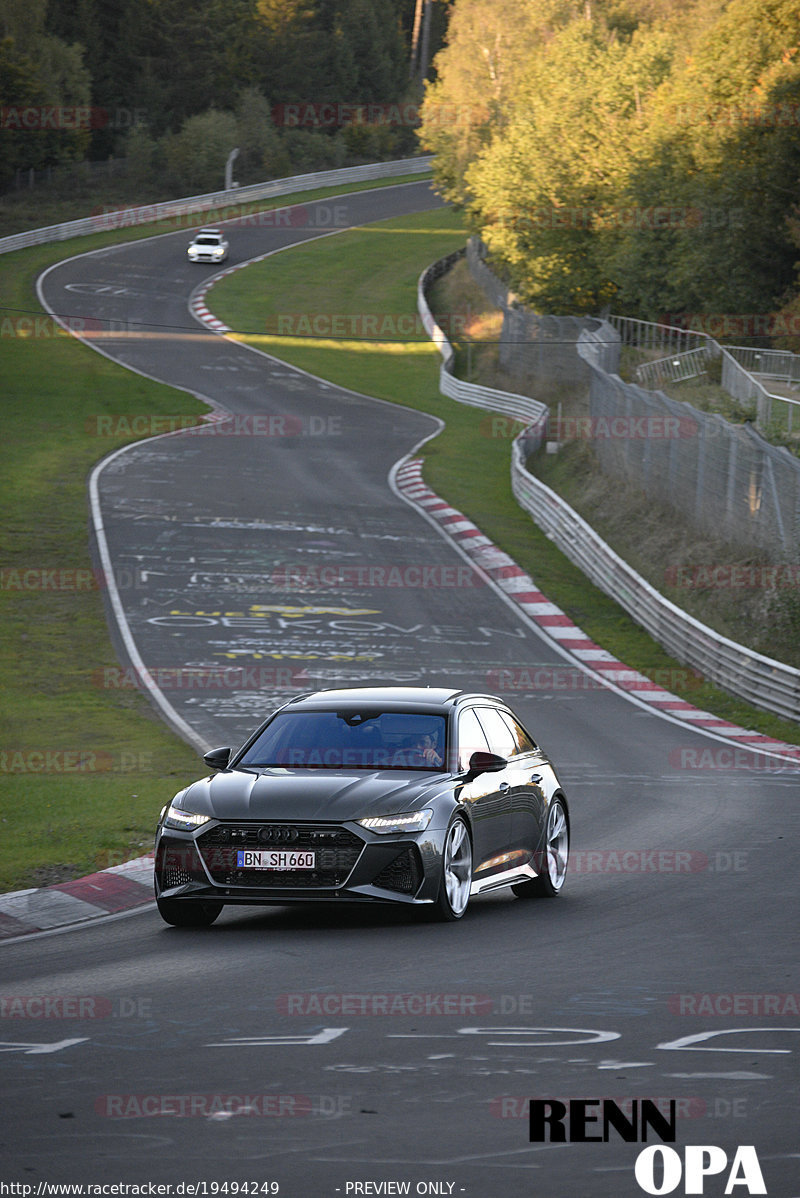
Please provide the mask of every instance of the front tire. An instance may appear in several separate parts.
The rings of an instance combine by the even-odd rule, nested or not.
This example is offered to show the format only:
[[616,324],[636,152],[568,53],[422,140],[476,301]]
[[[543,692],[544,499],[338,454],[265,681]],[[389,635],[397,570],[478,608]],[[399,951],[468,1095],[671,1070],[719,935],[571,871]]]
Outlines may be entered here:
[[456,817],[448,829],[443,849],[440,886],[435,906],[436,915],[440,920],[451,921],[459,919],[464,915],[469,901],[472,878],[472,848],[469,834],[466,824],[462,818]]
[[557,797],[551,801],[547,817],[544,848],[542,854],[541,871],[535,879],[512,886],[512,892],[520,898],[539,897],[556,897],[563,887],[566,877],[569,853],[569,820],[563,801]]
[[222,911],[223,903],[211,901],[188,901],[177,899],[162,898],[158,897],[156,901],[160,915],[165,922],[176,927],[206,927],[211,925]]

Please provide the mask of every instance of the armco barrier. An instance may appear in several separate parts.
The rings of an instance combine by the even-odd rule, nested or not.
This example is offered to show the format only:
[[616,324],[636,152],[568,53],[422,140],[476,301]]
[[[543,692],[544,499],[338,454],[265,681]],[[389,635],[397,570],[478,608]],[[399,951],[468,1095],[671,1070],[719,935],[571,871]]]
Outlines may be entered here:
[[443,362],[440,369],[440,390],[446,396],[459,402],[501,413],[528,426],[525,430],[530,452],[538,448],[545,434],[548,411],[547,405],[528,397],[505,391],[487,388],[458,379],[453,372],[454,351],[442,329],[437,325],[427,302],[427,289],[465,255],[465,250],[460,250],[436,262],[421,275],[418,284],[418,310],[425,328],[443,356]]
[[28,231],[0,239],[0,254],[36,245],[65,240],[109,229],[131,227],[155,222],[173,217],[205,212],[218,207],[259,201],[323,187],[344,185],[430,171],[432,157],[421,157],[382,163],[376,163],[284,178],[223,191],[104,213],[65,223]]
[[512,442],[511,479],[514,497],[559,549],[673,656],[722,688],[760,708],[794,720],[800,720],[800,670],[761,655],[720,635],[673,604],[621,559],[563,499],[527,471],[525,464],[528,455],[539,448],[546,437],[548,406],[534,399],[455,380],[452,374],[453,348],[433,317],[427,302],[427,288],[459,258],[457,253],[432,265],[420,278],[418,288],[418,308],[425,327],[443,355],[439,387],[446,396],[476,406],[510,415],[530,425]]
[[613,598],[677,660],[698,670],[706,679],[761,708],[795,720],[800,719],[800,671],[757,653],[718,634],[669,601],[614,552],[579,515],[554,492],[525,470],[526,449],[523,443],[515,440],[512,450],[512,488],[517,501],[531,514],[537,525],[602,591]]

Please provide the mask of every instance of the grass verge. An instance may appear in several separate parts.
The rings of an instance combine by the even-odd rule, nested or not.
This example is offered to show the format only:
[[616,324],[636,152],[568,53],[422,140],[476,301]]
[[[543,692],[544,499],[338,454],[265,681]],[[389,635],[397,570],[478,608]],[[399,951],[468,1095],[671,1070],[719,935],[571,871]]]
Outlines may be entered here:
[[[211,307],[244,341],[336,383],[443,417],[447,429],[424,447],[425,479],[436,491],[461,510],[529,572],[551,600],[559,604],[592,638],[630,665],[657,679],[686,677],[688,671],[668,655],[613,602],[592,585],[537,528],[511,494],[509,457],[514,425],[446,399],[438,390],[439,354],[419,343],[426,338],[421,329],[388,340],[389,334],[401,328],[398,317],[416,313],[416,286],[420,271],[464,242],[458,216],[444,210],[385,222],[278,255],[218,282],[211,295]],[[766,713],[693,677],[687,677],[685,697],[697,706],[765,734],[800,744],[800,726]],[[434,293],[434,305],[452,322],[456,305],[450,293]],[[355,339],[353,329],[385,330],[386,345]],[[332,337],[334,314],[341,316],[339,341]]]
[[197,414],[205,409],[197,400],[125,371],[69,337],[3,340],[5,468],[0,479],[0,501],[6,514],[2,536],[0,685],[5,733],[0,758],[3,794],[3,834],[0,838],[0,888],[7,889],[75,876],[148,850],[159,807],[197,767],[197,756],[164,727],[137,691],[104,688],[105,669],[117,665],[106,628],[100,586],[88,554],[86,476],[93,463],[121,441],[97,438],[90,421],[98,413]]

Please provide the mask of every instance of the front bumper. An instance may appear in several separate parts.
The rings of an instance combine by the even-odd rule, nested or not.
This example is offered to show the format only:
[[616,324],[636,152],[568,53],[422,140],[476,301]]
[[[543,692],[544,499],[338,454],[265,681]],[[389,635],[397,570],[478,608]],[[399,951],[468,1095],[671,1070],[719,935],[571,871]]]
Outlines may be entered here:
[[276,847],[259,839],[263,824],[244,821],[239,822],[215,822],[191,833],[159,827],[155,848],[155,881],[157,897],[223,902],[233,904],[267,905],[320,901],[344,901],[398,903],[432,903],[438,892],[444,831],[387,836],[369,832],[355,825],[292,825],[293,840],[279,844],[281,848],[315,851],[315,869],[269,870],[238,869],[235,854],[242,848]]

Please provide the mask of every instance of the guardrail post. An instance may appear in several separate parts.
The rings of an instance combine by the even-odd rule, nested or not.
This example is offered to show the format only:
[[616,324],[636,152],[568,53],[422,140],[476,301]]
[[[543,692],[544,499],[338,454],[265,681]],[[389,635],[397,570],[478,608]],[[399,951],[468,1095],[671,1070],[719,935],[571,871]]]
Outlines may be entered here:
[[726,495],[725,524],[728,534],[731,538],[735,533],[735,491],[736,471],[738,452],[738,438],[732,435],[728,440],[729,450],[728,459]]

